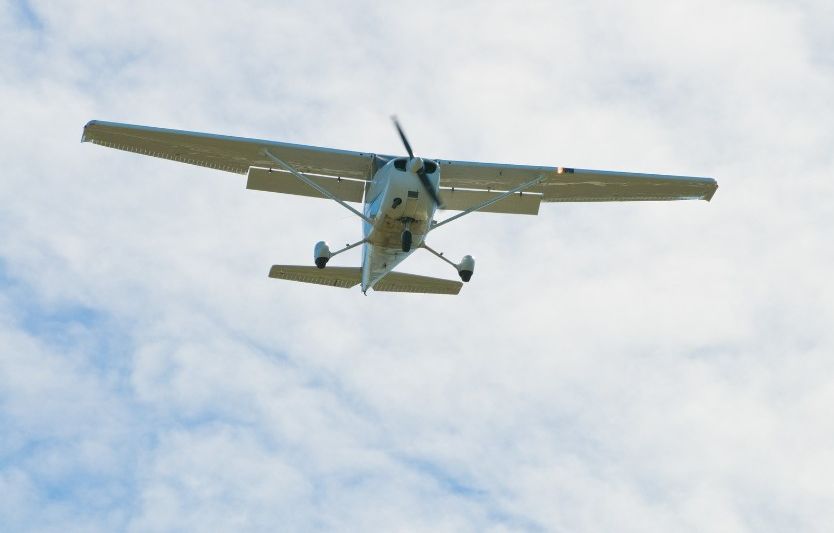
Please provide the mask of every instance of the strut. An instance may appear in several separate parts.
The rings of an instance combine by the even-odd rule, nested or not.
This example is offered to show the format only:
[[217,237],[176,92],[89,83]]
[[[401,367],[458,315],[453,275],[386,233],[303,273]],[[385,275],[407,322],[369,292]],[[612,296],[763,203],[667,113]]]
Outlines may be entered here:
[[281,166],[300,180],[316,190],[324,196],[338,203],[368,223],[373,224],[371,219],[331,193],[327,190],[316,183],[287,163],[273,154],[267,148],[262,151],[266,156]]

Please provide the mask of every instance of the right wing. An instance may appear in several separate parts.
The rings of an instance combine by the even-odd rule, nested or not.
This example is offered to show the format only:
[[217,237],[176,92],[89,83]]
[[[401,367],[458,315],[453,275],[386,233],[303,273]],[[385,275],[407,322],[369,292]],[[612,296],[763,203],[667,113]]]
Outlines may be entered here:
[[107,122],[94,120],[84,126],[82,141],[122,150],[246,175],[249,168],[253,166],[267,168],[274,168],[274,162],[263,154],[265,147],[301,172],[366,180],[372,179],[374,154],[262,140]]
[[[300,180],[288,172],[254,167],[250,167],[247,176],[247,189],[320,198],[326,198],[320,192]],[[308,178],[338,198],[344,201],[362,203],[365,185],[364,181],[312,175],[307,175]]]

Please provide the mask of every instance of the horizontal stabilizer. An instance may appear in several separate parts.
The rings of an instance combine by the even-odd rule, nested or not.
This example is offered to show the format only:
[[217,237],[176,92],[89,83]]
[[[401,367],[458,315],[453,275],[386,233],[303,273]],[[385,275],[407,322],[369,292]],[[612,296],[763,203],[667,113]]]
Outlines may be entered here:
[[388,292],[397,292],[439,294],[458,295],[462,286],[462,282],[398,272],[390,272],[372,287],[375,291]]
[[[361,269],[357,267],[328,267],[321,269],[314,266],[273,265],[270,270],[269,277],[279,279],[344,288],[350,288],[359,284],[361,280]],[[397,272],[390,272],[373,286],[374,291],[458,295],[462,286],[462,282]]]
[[279,279],[324,285],[345,288],[350,288],[355,286],[361,282],[361,269],[356,267],[328,267],[323,269],[313,266],[273,265],[270,270],[269,277]]

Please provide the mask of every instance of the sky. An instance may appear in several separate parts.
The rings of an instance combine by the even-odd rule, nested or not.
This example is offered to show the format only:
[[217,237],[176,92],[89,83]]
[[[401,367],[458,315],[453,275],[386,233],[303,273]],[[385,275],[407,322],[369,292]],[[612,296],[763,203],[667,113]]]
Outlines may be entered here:
[[[0,0],[0,355],[0,531],[709,531],[724,532],[829,531],[834,519],[834,281],[834,129],[834,9],[824,1],[536,2],[101,2]],[[428,157],[716,177],[720,187],[712,202],[543,204],[538,217],[474,214],[433,233],[430,244],[454,258],[476,256],[476,273],[458,297],[359,292],[268,279],[271,264],[311,264],[315,241],[354,242],[362,232],[359,221],[334,203],[245,190],[245,177],[79,143],[84,123],[97,119],[392,154],[403,152],[388,116],[397,113],[417,153]],[[455,279],[452,268],[420,250],[402,264],[402,271]],[[358,265],[358,249],[333,259],[337,265]]]

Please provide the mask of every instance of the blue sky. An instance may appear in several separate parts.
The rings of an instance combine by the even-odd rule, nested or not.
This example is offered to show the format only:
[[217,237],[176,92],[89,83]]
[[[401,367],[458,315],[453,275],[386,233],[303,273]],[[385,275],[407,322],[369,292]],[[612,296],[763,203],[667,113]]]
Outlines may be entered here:
[[[834,93],[830,7],[815,2],[473,3],[242,3],[238,4],[31,2],[0,5],[0,141],[0,529],[15,531],[329,530],[480,531],[823,531],[834,521],[830,473],[834,467],[834,430],[829,411],[834,392],[832,196]],[[456,159],[715,176],[721,184],[713,202],[546,205],[538,217],[471,216],[438,232],[431,245],[451,256],[474,255],[479,269],[459,298],[361,293],[279,282],[265,277],[271,263],[308,264],[315,241],[353,242],[361,226],[339,207],[315,200],[247,191],[240,176],[79,144],[83,123],[99,119],[395,154],[402,150],[388,117],[398,114],[417,152]],[[452,278],[449,267],[419,251],[401,267],[405,271]],[[340,265],[359,263],[358,252],[338,257]]]

